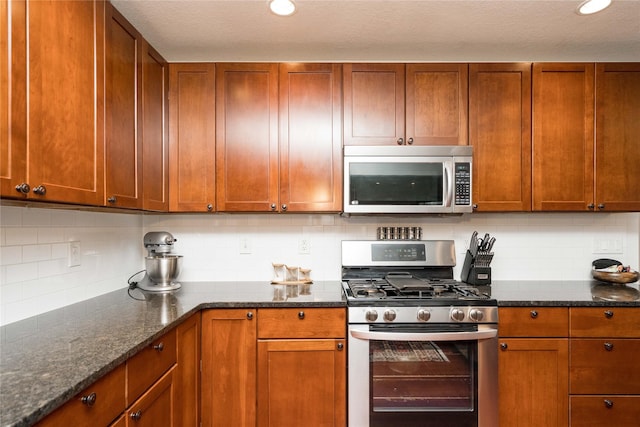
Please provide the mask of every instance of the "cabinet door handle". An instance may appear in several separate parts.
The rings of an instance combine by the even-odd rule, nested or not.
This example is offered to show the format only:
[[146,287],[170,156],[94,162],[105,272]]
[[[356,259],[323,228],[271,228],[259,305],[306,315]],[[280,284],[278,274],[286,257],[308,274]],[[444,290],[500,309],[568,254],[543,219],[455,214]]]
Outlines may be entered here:
[[211,204],[207,204],[206,208],[208,212],[211,212],[213,209],[213,205]]
[[605,317],[610,319],[611,318],[614,316],[614,312],[611,310],[608,310],[604,311],[604,313]]
[[130,418],[135,421],[136,421],[140,420],[142,415],[142,411],[140,410],[137,411],[130,414]]
[[82,396],[81,400],[82,404],[83,404],[90,407],[94,405],[96,401],[97,397],[96,393],[94,392],[92,392],[92,393],[86,396]]
[[605,209],[605,205],[603,204],[599,204],[597,205],[598,209],[603,210]]
[[337,350],[342,351],[344,347],[344,344],[341,342],[340,341],[337,345]]
[[107,202],[112,204],[116,203],[117,199],[116,196],[112,196],[107,199]]
[[595,206],[592,202],[591,204],[587,205],[587,208],[590,210],[594,210]]
[[252,320],[254,316],[253,313],[254,312],[247,312],[247,315],[246,316],[248,320]]
[[612,408],[613,406],[613,401],[608,399],[606,399],[605,398],[604,403],[607,408]]
[[305,318],[305,313],[304,311],[300,311],[298,314],[298,318],[301,320]]
[[530,315],[532,319],[536,319],[537,318],[539,313],[535,310],[532,310],[530,313]]
[[604,345],[605,350],[608,351],[612,351],[614,346],[613,347],[613,343],[605,342]]
[[38,195],[43,196],[46,194],[46,187],[43,185],[39,185],[33,189],[33,192]]
[[153,346],[153,348],[159,352],[162,352],[164,348],[164,344],[162,342],[158,344]]
[[287,210],[287,206],[286,204],[282,204],[281,207],[282,210],[285,211]]
[[17,191],[22,194],[28,194],[31,188],[30,188],[29,184],[25,183],[21,183],[21,184],[15,186],[16,191]]
[[410,145],[412,145],[414,141],[415,140],[411,137],[407,140],[407,144]]
[[500,349],[504,351],[506,351],[508,348],[508,344],[506,343],[501,343],[500,345]]
[[270,206],[270,209],[273,211],[275,211],[277,207],[278,206],[274,203],[273,202]]
[[404,145],[404,140],[403,138],[399,138],[397,141],[397,144],[400,145]]

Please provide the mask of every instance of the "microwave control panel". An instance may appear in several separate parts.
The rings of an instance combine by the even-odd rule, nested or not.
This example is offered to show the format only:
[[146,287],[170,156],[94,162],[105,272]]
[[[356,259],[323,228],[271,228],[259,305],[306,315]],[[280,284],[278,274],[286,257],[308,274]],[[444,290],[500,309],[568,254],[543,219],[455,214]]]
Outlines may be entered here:
[[471,164],[467,162],[455,162],[455,204],[458,205],[469,206],[471,202]]

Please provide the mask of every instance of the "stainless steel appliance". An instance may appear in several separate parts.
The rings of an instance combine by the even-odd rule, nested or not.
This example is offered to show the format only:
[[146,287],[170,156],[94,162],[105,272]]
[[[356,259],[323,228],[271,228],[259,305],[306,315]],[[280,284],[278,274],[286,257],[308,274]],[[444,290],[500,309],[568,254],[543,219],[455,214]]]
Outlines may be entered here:
[[472,146],[345,146],[344,151],[344,212],[348,214],[404,213],[457,213],[472,212]]
[[142,280],[137,283],[137,287],[145,291],[154,292],[165,292],[177,290],[181,287],[181,284],[175,281],[178,277],[181,271],[182,261],[182,256],[171,254],[174,244],[177,240],[168,232],[163,231],[159,232],[150,232],[146,233],[143,239],[143,243],[149,254],[145,258],[145,274]]
[[455,250],[453,241],[342,241],[342,284],[348,303],[348,418],[350,427],[378,426],[491,427],[498,425],[497,392],[497,303],[487,292],[454,280]]

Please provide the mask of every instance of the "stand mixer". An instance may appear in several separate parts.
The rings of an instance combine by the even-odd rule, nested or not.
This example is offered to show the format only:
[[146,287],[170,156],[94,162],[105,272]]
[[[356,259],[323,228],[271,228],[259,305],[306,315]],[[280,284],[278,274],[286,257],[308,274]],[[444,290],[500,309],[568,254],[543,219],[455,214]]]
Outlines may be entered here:
[[172,255],[173,245],[177,240],[170,233],[162,231],[160,232],[150,232],[146,233],[143,239],[143,243],[149,254],[145,258],[145,276],[138,282],[137,287],[144,291],[153,292],[165,292],[177,290],[181,287],[180,283],[175,282],[181,271],[182,259],[181,255]]

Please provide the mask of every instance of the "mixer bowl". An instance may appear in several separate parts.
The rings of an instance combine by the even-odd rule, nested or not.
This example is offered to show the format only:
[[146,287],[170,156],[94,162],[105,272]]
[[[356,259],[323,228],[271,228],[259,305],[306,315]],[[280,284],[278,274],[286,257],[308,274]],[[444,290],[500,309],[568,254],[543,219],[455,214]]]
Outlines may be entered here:
[[149,257],[145,257],[146,272],[150,279],[155,283],[159,285],[168,285],[178,278],[181,271],[183,257],[180,255],[164,255],[166,256]]

